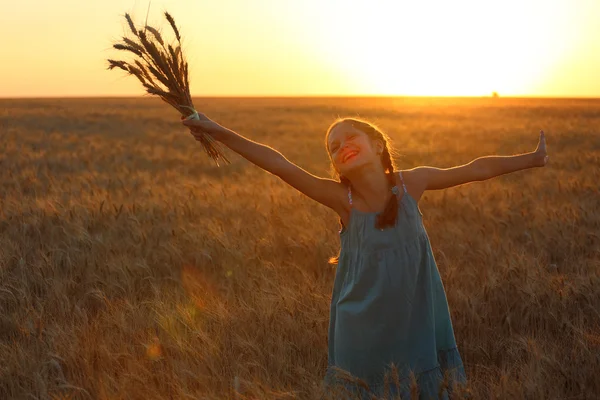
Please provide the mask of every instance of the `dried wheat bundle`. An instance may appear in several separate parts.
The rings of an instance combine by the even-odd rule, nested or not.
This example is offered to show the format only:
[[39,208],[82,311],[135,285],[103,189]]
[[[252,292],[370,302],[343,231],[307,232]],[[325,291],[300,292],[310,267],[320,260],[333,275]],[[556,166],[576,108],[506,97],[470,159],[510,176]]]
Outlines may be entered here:
[[[166,42],[159,30],[147,25],[144,30],[137,30],[129,14],[125,13],[125,18],[134,37],[123,37],[123,43],[117,43],[112,46],[116,49],[131,52],[135,57],[133,62],[108,59],[109,64],[108,69],[119,68],[136,77],[142,84],[149,94],[158,96],[164,101],[178,110],[185,119],[199,119],[199,115],[194,108],[190,93],[188,73],[188,65],[181,48],[181,36],[173,18],[169,13],[165,11],[165,16],[173,30],[177,41],[175,45]],[[219,142],[215,141],[210,135],[204,134],[200,141],[209,156],[215,161],[218,167],[220,162],[229,163]]]

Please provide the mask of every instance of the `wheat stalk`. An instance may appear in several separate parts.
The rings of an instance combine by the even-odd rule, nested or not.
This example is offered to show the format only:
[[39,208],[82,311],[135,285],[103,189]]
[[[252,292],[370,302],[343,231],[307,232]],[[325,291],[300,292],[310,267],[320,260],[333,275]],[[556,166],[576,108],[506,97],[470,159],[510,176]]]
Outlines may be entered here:
[[[166,41],[164,37],[157,28],[146,25],[144,30],[138,30],[129,14],[124,15],[133,37],[123,37],[123,43],[116,43],[112,46],[118,50],[129,52],[136,58],[132,62],[108,59],[108,69],[120,69],[137,78],[146,90],[148,94],[157,96],[170,105],[178,110],[183,117],[193,119],[199,117],[193,105],[189,87],[188,64],[181,49],[181,36],[173,17],[166,11],[164,14],[174,33],[177,42],[175,47]],[[219,166],[221,162],[229,163],[221,144],[208,134],[200,136],[200,141],[207,153]]]

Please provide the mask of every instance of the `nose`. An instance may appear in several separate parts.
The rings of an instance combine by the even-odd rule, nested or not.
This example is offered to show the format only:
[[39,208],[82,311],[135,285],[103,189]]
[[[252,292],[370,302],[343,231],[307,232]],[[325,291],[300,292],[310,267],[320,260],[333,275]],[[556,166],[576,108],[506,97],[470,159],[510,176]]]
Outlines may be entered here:
[[338,153],[342,153],[345,148],[347,147],[347,143],[344,141],[341,145],[339,149]]

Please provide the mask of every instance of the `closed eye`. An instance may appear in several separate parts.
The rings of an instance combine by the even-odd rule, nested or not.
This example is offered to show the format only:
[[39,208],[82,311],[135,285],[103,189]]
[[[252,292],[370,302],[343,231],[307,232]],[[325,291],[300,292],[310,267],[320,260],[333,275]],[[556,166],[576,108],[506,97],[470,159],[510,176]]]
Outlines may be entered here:
[[[336,152],[339,148],[339,147],[340,146],[336,145],[332,147],[331,150],[332,153]],[[349,140],[354,139],[357,135],[355,134],[351,134],[346,138]]]

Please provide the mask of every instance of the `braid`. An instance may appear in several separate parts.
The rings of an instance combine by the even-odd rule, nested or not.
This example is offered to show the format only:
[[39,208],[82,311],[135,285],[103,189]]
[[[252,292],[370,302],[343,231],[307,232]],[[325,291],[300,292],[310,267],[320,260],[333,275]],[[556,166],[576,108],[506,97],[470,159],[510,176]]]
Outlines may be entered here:
[[[381,229],[394,226],[396,221],[398,205],[396,194],[392,194],[383,212],[379,214],[375,226],[376,228]],[[384,168],[390,189],[395,186],[394,167],[386,142],[381,157],[381,161]]]
[[[384,147],[383,151],[381,155],[381,161],[384,168],[384,172],[386,172],[386,174],[391,173],[393,174],[393,166],[390,154],[388,149],[387,142],[384,146]],[[393,181],[392,179],[392,183],[396,183]]]

